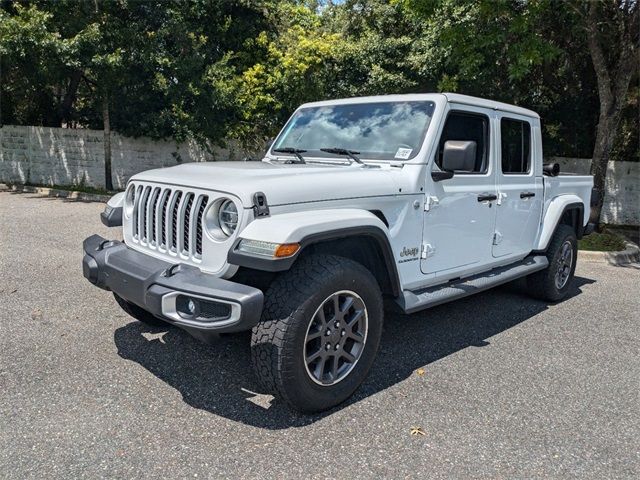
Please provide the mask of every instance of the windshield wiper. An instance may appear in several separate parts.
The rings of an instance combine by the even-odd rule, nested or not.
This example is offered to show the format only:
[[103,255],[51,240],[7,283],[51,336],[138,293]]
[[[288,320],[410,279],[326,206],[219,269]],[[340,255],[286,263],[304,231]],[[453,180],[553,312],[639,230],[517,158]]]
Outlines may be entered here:
[[320,148],[321,151],[333,154],[341,155],[345,155],[347,156],[357,163],[361,165],[365,165],[356,155],[361,152],[346,149],[342,148],[338,148],[334,147],[335,148]]
[[282,148],[272,149],[272,152],[278,153],[282,153],[293,154],[299,161],[298,163],[306,164],[306,162],[304,158],[301,154],[306,152],[308,150],[289,147],[284,147]]

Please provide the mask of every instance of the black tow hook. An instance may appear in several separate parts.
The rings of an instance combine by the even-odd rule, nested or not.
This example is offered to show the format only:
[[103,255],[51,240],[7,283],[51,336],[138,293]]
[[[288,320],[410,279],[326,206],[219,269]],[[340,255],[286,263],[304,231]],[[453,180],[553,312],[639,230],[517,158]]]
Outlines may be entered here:
[[165,270],[164,275],[166,277],[171,277],[177,273],[181,270],[181,264],[174,264]]
[[106,248],[112,247],[115,244],[114,241],[110,240],[103,240],[98,246],[97,251],[101,251],[105,249]]

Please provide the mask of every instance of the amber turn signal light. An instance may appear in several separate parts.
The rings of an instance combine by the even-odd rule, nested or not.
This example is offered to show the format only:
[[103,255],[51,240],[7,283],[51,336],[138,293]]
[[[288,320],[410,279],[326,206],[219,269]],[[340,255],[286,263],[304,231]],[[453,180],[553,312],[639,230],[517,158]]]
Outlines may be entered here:
[[289,257],[295,254],[300,248],[300,244],[296,243],[289,244],[279,244],[274,253],[274,257],[279,258]]

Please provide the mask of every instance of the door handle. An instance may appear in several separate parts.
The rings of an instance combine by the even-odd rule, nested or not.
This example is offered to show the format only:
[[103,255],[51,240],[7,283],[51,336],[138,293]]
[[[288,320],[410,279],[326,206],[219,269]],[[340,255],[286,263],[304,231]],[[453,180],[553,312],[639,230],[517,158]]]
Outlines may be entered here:
[[479,194],[477,198],[478,202],[491,201],[497,200],[497,198],[498,198],[496,194],[492,194],[484,193],[483,194]]
[[521,192],[520,194],[520,198],[522,199],[532,197],[536,196],[535,195],[535,193],[533,192]]

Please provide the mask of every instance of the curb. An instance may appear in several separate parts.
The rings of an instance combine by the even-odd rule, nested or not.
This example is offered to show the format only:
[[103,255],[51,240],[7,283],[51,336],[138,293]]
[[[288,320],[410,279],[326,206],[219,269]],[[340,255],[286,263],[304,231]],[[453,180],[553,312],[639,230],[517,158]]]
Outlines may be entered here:
[[21,193],[33,193],[54,198],[62,198],[70,200],[90,202],[97,202],[106,203],[111,197],[111,195],[97,194],[67,190],[63,190],[45,187],[37,187],[25,185],[13,184],[9,185],[0,183],[0,191],[9,191]]
[[616,252],[590,251],[578,251],[578,260],[586,262],[596,262],[607,263],[611,265],[618,266],[626,265],[640,261],[640,248],[632,242],[626,241],[626,246],[625,250]]

